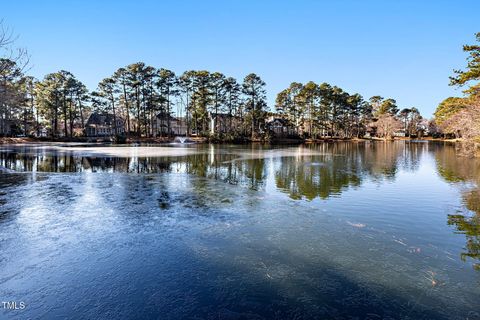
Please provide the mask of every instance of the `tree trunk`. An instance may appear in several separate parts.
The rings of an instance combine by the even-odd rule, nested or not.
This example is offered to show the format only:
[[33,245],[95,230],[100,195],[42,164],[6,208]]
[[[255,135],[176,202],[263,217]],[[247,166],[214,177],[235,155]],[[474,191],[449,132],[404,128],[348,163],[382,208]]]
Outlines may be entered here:
[[170,112],[170,108],[169,89],[167,89],[167,129],[168,133],[167,136],[170,137],[171,135],[171,129]]
[[64,137],[67,137],[67,111],[66,100],[66,96],[64,93],[63,98],[63,108],[64,126]]
[[113,93],[111,96],[112,109],[113,113],[114,129],[115,136],[119,135],[118,134],[117,128],[116,115],[115,105]]
[[79,105],[79,109],[81,121],[82,128],[86,127],[85,126],[84,119],[83,111],[83,107],[81,102],[81,98],[78,99]]
[[137,129],[137,136],[139,137],[141,136],[140,121],[140,105],[138,85],[135,89],[136,102],[137,114]]
[[59,95],[55,94],[55,101],[54,118],[54,127],[52,131],[53,136],[55,137],[57,136],[58,120],[58,105],[59,101],[58,96]]
[[252,98],[252,126],[251,131],[252,129],[251,136],[252,140],[254,139],[254,135],[255,121],[255,93],[253,93]]
[[188,94],[188,90],[186,90],[186,102],[185,119],[187,128],[186,135],[187,137],[190,136],[190,126],[189,113]]
[[126,112],[127,130],[127,138],[130,132],[130,121],[128,100],[126,91],[126,87],[125,82],[122,82],[123,92],[125,104]]

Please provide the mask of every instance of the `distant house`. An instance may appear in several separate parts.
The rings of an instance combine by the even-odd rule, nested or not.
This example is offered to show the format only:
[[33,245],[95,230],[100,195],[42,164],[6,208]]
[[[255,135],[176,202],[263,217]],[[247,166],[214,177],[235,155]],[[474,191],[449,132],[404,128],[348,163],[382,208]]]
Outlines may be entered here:
[[211,134],[220,133],[227,133],[233,130],[232,128],[237,128],[241,121],[240,117],[232,115],[225,113],[209,113],[209,130]]
[[295,129],[290,123],[288,120],[282,117],[273,115],[275,116],[271,116],[266,119],[266,126],[267,130],[270,130],[276,136],[286,136],[295,135]]
[[[113,136],[116,134],[120,135],[125,133],[125,122],[123,118],[116,116],[116,125],[115,127],[114,116],[113,114],[103,114],[94,112],[90,115],[85,126],[85,132],[86,136],[92,137]],[[116,131],[114,130],[116,126]]]
[[46,127],[42,126],[35,130],[34,135],[36,137],[47,137],[49,135],[49,131]]
[[[184,118],[176,118],[165,112],[159,112],[156,117],[154,132],[155,135],[175,135],[182,136],[186,135],[187,131],[187,126],[186,122]],[[170,127],[170,132],[169,130]]]
[[369,139],[375,137],[377,132],[377,128],[371,124],[369,124],[366,128],[365,133],[363,137]]
[[406,130],[402,129],[401,129],[394,131],[393,134],[394,137],[406,137],[407,135]]

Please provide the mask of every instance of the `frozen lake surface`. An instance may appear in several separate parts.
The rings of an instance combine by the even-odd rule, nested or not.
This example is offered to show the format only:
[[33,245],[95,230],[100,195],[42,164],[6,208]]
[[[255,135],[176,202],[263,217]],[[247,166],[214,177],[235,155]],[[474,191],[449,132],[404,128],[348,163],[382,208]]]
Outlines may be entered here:
[[0,300],[24,302],[27,308],[20,310],[0,309],[0,319],[339,319],[480,319],[480,161],[456,157],[454,146],[440,143],[378,142],[346,143],[279,147],[215,145],[114,146],[66,144],[0,146]]

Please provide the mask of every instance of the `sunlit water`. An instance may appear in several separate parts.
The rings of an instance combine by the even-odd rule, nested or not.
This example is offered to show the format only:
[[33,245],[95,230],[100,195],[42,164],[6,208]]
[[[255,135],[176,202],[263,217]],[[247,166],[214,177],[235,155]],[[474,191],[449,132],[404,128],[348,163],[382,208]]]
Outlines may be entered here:
[[456,157],[454,146],[434,143],[364,142],[284,147],[207,145],[119,147],[75,145],[2,146],[0,153],[0,301],[23,301],[27,307],[22,310],[0,309],[0,318],[31,319],[313,319],[337,318],[380,319],[480,319],[480,190],[480,163],[475,160]]

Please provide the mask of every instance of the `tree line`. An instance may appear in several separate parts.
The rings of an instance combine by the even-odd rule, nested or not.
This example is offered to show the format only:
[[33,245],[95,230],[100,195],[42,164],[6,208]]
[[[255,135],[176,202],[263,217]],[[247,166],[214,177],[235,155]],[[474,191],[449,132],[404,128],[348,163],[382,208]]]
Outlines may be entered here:
[[49,127],[51,135],[57,137],[61,129],[65,136],[73,137],[77,133],[74,127],[84,127],[88,115],[93,112],[107,113],[125,120],[126,132],[133,135],[151,137],[154,133],[154,127],[157,115],[163,115],[169,133],[172,114],[187,119],[187,134],[207,135],[209,123],[209,114],[224,114],[231,118],[238,119],[233,128],[233,121],[229,122],[231,126],[229,132],[255,137],[261,134],[267,111],[265,83],[258,75],[251,73],[244,78],[242,83],[219,72],[189,70],[177,77],[173,71],[162,68],[158,69],[140,62],[117,69],[111,76],[99,82],[96,90],[89,92],[84,84],[71,73],[64,70],[48,74],[40,81],[23,74],[14,61],[1,58],[0,62],[7,67],[1,69],[2,84],[0,93],[2,98],[1,108],[3,119],[7,121],[25,119],[20,132],[26,131],[27,123],[34,123],[35,131],[43,125]]
[[350,94],[338,87],[325,83],[318,84],[311,82],[304,84],[294,82],[287,88],[278,93],[275,103],[276,114],[269,111],[266,101],[265,82],[254,72],[246,76],[242,83],[219,72],[189,70],[178,76],[171,70],[149,66],[139,62],[120,68],[99,83],[95,91],[89,92],[85,85],[70,72],[63,70],[48,74],[40,81],[23,74],[13,61],[1,59],[2,64],[8,65],[1,72],[2,82],[2,102],[3,120],[21,119],[21,132],[27,133],[27,123],[34,123],[30,130],[37,131],[43,125],[49,128],[53,137],[58,136],[60,130],[69,138],[82,133],[74,128],[84,128],[89,114],[93,112],[108,113],[125,120],[125,130],[130,135],[150,137],[154,135],[157,115],[162,115],[169,133],[173,114],[186,120],[187,134],[209,135],[209,114],[222,114],[227,116],[228,133],[255,138],[268,134],[266,120],[268,116],[276,116],[285,120],[286,125],[292,128],[295,135],[314,139],[328,137],[348,138],[363,137],[368,133],[380,137],[389,138],[398,130],[404,130],[405,135],[417,135],[421,129],[420,124],[423,119],[416,108],[399,109],[394,99],[374,96],[366,100],[359,94]]
[[172,71],[164,68],[159,69],[146,65],[141,61],[116,70],[111,76],[102,80],[99,84],[97,90],[91,93],[93,109],[108,111],[114,115],[121,114],[126,120],[127,132],[134,132],[138,136],[152,136],[154,131],[155,117],[161,114],[170,133],[171,114],[184,118],[187,126],[187,136],[193,133],[207,135],[209,123],[209,114],[225,114],[232,118],[237,117],[239,121],[238,125],[233,129],[231,120],[229,131],[254,136],[258,135],[267,110],[266,99],[265,83],[258,75],[251,73],[244,78],[242,83],[219,72],[211,72],[204,70],[189,70],[178,76]]
[[[338,87],[325,83],[318,84],[312,81],[305,84],[294,82],[287,88],[278,93],[273,110],[267,106],[265,83],[256,73],[248,74],[241,82],[220,72],[212,72],[204,70],[189,70],[177,75],[171,70],[150,66],[140,61],[120,68],[99,82],[97,88],[91,91],[69,71],[63,70],[48,74],[41,81],[27,75],[22,58],[2,54],[0,61],[0,134],[6,135],[10,127],[11,134],[40,135],[41,130],[48,129],[48,134],[53,137],[72,137],[82,135],[89,115],[93,112],[112,114],[116,134],[117,117],[125,121],[125,133],[130,136],[149,137],[156,135],[157,116],[166,128],[166,135],[171,132],[172,115],[184,119],[187,135],[211,135],[210,126],[216,127],[217,115],[222,114],[227,129],[223,134],[232,137],[263,139],[272,134],[266,119],[280,118],[292,136],[315,139],[328,137],[343,138],[359,138],[367,135],[390,139],[399,129],[406,136],[415,136],[425,131],[424,120],[416,108],[399,109],[394,99],[377,96],[365,99],[359,93],[351,94]],[[0,35],[0,48],[6,48],[12,43],[4,36]]]
[[417,108],[405,108],[400,111],[395,99],[378,96],[374,96],[366,100],[359,93],[351,94],[338,87],[325,83],[317,84],[311,81],[305,84],[294,82],[287,88],[281,91],[276,97],[276,110],[287,118],[294,127],[295,132],[314,139],[320,137],[358,138],[363,137],[367,134],[384,138],[391,138],[396,131],[401,130],[407,136],[414,136],[425,130],[421,125],[423,120]]

